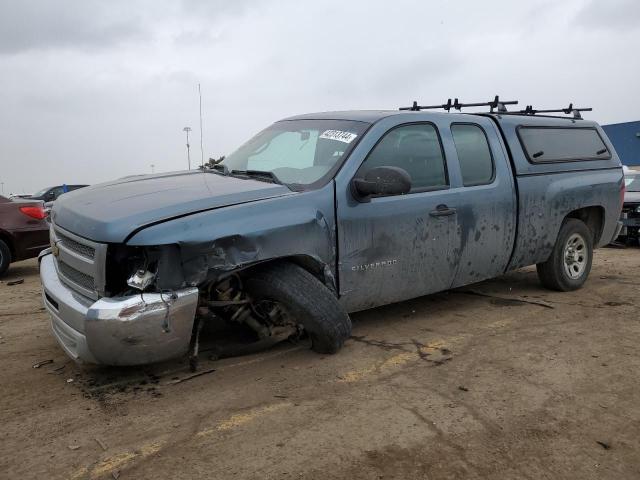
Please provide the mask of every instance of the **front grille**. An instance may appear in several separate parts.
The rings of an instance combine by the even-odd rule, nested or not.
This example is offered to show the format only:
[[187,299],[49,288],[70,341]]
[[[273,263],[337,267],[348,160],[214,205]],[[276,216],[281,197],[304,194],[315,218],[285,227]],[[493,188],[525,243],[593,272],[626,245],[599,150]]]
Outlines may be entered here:
[[53,223],[51,230],[51,243],[59,248],[53,248],[59,277],[68,287],[88,298],[96,300],[104,293],[107,244],[99,243],[85,238],[58,226]]
[[58,231],[56,234],[58,241],[60,242],[70,250],[83,256],[90,259],[95,259],[95,248],[88,245],[85,245],[69,237]]
[[92,276],[79,271],[60,260],[58,262],[59,273],[65,277],[72,282],[86,289],[91,291],[95,290],[94,280]]

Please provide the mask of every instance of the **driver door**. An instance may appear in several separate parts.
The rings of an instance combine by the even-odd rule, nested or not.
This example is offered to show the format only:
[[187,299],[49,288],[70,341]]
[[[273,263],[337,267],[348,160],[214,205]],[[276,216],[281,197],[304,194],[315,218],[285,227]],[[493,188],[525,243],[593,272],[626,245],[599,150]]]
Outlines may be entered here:
[[460,251],[460,237],[456,207],[456,193],[450,189],[444,152],[437,128],[433,123],[424,122],[399,125],[387,131],[369,153],[355,176],[361,178],[368,169],[381,166],[393,166],[405,169],[412,179],[412,187],[409,194],[373,197],[367,202],[359,202],[352,196],[345,202],[338,202],[337,208],[339,260],[338,264],[341,301],[348,311],[356,311],[448,289],[452,284]]

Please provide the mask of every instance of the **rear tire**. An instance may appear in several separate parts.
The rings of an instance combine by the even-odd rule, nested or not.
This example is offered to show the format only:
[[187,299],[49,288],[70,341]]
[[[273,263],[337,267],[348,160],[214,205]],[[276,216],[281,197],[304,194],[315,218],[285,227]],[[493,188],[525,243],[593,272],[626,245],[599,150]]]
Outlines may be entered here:
[[8,269],[11,262],[11,252],[7,244],[2,240],[0,240],[0,278],[4,275]]
[[295,264],[284,262],[256,269],[245,282],[245,288],[247,292],[254,301],[267,300],[278,302],[295,320],[301,324],[309,335],[312,343],[312,349],[319,353],[335,353],[341,348],[344,342],[351,335],[351,322],[348,315],[341,306],[335,296],[313,275]]
[[592,266],[593,252],[593,234],[583,221],[573,218],[568,218],[563,222],[551,255],[546,262],[537,264],[537,271],[540,282],[547,288],[559,291],[569,291],[581,288],[587,279]]

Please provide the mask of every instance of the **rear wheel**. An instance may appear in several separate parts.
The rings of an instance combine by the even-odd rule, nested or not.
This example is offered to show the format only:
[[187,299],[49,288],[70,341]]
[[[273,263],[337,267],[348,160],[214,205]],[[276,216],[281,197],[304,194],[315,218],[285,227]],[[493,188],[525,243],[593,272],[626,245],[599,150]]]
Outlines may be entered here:
[[565,220],[560,230],[555,246],[549,259],[545,262],[537,265],[537,270],[540,281],[547,288],[560,291],[568,291],[580,288],[585,282],[591,269],[593,254],[593,244],[592,233],[585,223],[578,219],[570,218]]
[[2,277],[6,272],[11,262],[11,252],[7,244],[2,240],[0,240],[0,277]]
[[289,263],[279,263],[255,270],[245,282],[245,289],[254,302],[258,304],[278,305],[292,319],[303,326],[304,331],[308,333],[312,343],[312,350],[321,353],[335,353],[341,348],[344,342],[351,334],[351,322],[348,315],[341,306],[335,296],[313,275],[295,264]]

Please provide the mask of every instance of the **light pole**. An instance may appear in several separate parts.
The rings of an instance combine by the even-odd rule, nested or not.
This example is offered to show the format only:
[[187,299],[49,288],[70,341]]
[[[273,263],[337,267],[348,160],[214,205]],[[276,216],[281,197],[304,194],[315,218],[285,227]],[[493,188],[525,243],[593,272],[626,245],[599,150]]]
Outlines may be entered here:
[[192,129],[189,127],[187,126],[183,128],[183,131],[186,132],[186,144],[187,150],[188,166],[189,171],[190,169],[190,150],[189,137],[189,133]]
[[152,174],[154,173],[154,169],[155,165],[153,164],[150,165]]
[[3,195],[4,195],[4,182],[0,182],[1,189],[1,193],[0,194]]

